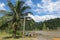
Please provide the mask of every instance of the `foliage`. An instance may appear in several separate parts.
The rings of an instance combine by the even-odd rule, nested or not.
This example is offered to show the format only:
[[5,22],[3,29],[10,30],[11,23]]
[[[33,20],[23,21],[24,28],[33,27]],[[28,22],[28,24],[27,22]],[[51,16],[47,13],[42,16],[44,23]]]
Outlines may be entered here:
[[[11,1],[7,1],[9,2],[7,3],[9,8],[10,8],[11,11],[9,12],[1,10],[3,11],[0,11],[1,12],[5,14],[1,23],[2,23],[0,27],[0,29],[4,30],[4,29],[8,30],[9,28],[10,32],[14,33],[13,34],[12,36],[16,37],[16,34],[19,29],[19,27],[24,26],[22,25],[23,23],[23,19],[25,18],[21,19],[21,15],[23,17],[27,15],[29,12],[24,12],[28,9],[32,9],[30,7],[26,5],[24,7],[25,2],[23,1],[18,0],[18,2],[17,0],[15,4],[14,5]],[[11,31],[12,28],[13,32]],[[6,15],[7,18],[5,18]],[[10,18],[10,16],[11,16],[11,17]],[[2,19],[2,18],[1,17],[1,19]]]
[[[46,21],[40,22],[33,22],[35,23],[31,26],[26,26],[26,30],[55,30],[60,29],[60,18],[54,18],[56,19],[51,19]],[[27,25],[29,24],[27,23],[26,23]]]
[[43,25],[43,30],[46,30],[47,29],[45,23]]
[[60,29],[60,18],[57,18],[49,20],[43,22],[35,23],[34,28],[35,26],[34,30],[36,28],[40,30],[46,29],[49,30],[50,29],[51,30],[55,30]]

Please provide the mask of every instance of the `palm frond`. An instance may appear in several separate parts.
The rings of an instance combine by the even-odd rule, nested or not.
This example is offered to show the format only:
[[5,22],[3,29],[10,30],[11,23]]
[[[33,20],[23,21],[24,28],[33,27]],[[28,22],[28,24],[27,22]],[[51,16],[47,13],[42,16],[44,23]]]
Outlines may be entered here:
[[31,18],[31,23],[34,24],[36,22],[32,19]]
[[23,8],[22,6],[21,12],[23,12],[28,9],[32,9],[28,6],[24,6]]
[[22,1],[17,1],[16,4],[15,8],[16,6],[16,11],[19,13],[22,6],[23,6],[24,2]]
[[13,16],[13,12],[10,12],[5,15],[7,16]]
[[9,0],[8,5],[12,11],[12,12],[16,12],[14,10],[14,6]]
[[12,22],[12,19],[8,19],[10,20],[6,21],[1,25],[0,26],[0,30],[3,30],[8,27],[8,23]]
[[[0,27],[0,30],[3,30],[8,27],[8,23],[12,22],[12,17],[6,16],[4,16],[0,18],[1,23],[0,21],[1,24]],[[1,22],[1,20],[2,20],[2,21]]]

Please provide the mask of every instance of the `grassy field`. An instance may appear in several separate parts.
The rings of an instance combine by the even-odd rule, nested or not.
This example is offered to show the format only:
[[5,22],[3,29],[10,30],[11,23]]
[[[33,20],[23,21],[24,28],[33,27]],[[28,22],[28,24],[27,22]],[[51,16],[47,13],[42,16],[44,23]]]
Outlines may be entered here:
[[[23,40],[23,38],[16,39],[12,38],[8,38],[10,39],[0,39],[1,40]],[[35,38],[24,38],[24,40],[38,40]]]
[[[0,32],[0,40],[23,40],[23,38],[7,38],[5,37],[10,37],[11,35],[12,34],[8,34],[4,32]],[[29,37],[25,37],[24,40],[37,40],[37,38]]]

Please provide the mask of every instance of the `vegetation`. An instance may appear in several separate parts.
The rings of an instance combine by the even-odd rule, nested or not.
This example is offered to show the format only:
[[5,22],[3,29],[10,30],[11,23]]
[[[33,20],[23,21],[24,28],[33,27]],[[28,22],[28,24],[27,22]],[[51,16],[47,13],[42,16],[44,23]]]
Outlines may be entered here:
[[60,28],[60,18],[54,18],[56,19],[52,19],[44,22],[47,28],[51,29],[55,29],[55,30],[59,28]]
[[47,28],[44,22],[43,27],[44,32]]
[[[2,30],[6,29],[7,30],[11,29],[11,30],[13,34],[12,36],[15,38],[16,37],[17,29],[18,31],[20,26],[21,28],[23,25],[22,26],[23,22],[23,18],[21,20],[21,16],[24,17],[25,16],[29,13],[32,13],[30,12],[24,12],[28,9],[32,9],[30,7],[26,5],[27,6],[24,6],[25,2],[23,1],[21,1],[17,0],[15,4],[14,4],[10,1],[8,1],[8,7],[9,7],[11,11],[9,12],[2,10],[0,12],[5,14],[3,15],[5,16],[1,17],[1,19],[0,23],[1,21],[0,28]],[[7,28],[7,27],[8,27],[9,28]]]
[[31,26],[30,27],[28,23],[26,23],[26,29],[24,30],[59,30],[60,28],[60,18],[56,18],[54,19],[49,20],[42,22],[33,22],[35,23]]
[[[26,10],[30,10],[31,8],[29,6],[25,5],[24,6],[25,2],[23,1],[18,1],[20,0],[16,1],[16,3],[14,5],[11,1],[7,1],[9,2],[7,3],[9,8],[10,8],[10,11],[0,10],[0,14],[4,14],[2,15],[4,16],[0,17],[0,31],[3,31],[8,32],[13,34],[11,35],[15,38],[18,33],[19,36],[19,31],[22,31],[23,28],[23,25],[24,21],[23,23],[24,18],[22,17],[29,15],[27,14],[32,12],[27,11],[26,13]],[[36,23],[38,22],[34,22],[34,20],[27,21],[27,19],[25,23],[26,23],[25,26],[26,27],[25,30],[53,30],[60,29],[60,18],[55,18],[57,19],[52,19],[47,21],[41,22]],[[20,33],[22,36],[22,32]]]
[[56,18],[54,19],[48,20],[43,22],[35,23],[34,28],[34,29],[37,28],[39,30],[57,30],[58,29],[59,31],[60,27],[60,18]]

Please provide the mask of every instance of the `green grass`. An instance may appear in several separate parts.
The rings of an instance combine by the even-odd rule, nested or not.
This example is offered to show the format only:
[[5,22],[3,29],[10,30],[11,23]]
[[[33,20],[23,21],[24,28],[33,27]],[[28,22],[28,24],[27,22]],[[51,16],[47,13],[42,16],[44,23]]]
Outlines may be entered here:
[[[4,39],[4,37],[12,36],[12,35],[5,32],[0,32],[0,40],[23,40],[23,38],[13,39],[15,38],[10,38]],[[25,37],[24,40],[38,40],[36,38],[30,37]]]

